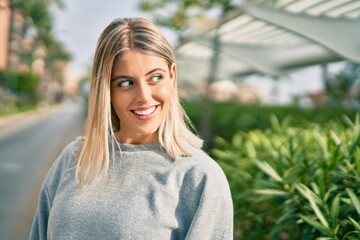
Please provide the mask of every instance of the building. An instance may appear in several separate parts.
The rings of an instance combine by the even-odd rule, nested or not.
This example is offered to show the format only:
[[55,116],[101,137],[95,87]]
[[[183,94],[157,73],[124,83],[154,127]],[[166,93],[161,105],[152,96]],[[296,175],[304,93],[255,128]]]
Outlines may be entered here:
[[10,18],[11,14],[10,5],[10,1],[8,0],[0,0],[0,70],[4,69],[7,67],[8,61],[8,49],[10,26]]

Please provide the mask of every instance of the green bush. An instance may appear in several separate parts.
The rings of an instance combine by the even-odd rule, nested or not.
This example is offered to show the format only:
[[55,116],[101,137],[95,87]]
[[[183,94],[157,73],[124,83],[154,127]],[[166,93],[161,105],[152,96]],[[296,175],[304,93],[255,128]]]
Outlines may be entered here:
[[[243,105],[236,103],[226,102],[228,103],[216,103],[212,103],[211,127],[212,135],[215,136],[219,136],[229,141],[230,141],[236,131],[241,130],[247,132],[254,129],[268,129],[271,125],[270,116],[275,114],[281,123],[285,119],[292,126],[307,128],[311,122],[322,124],[324,124],[330,121],[335,121],[342,125],[341,116],[345,113],[352,121],[355,116],[355,112],[347,111],[341,109],[325,108],[304,109],[296,106],[280,106],[256,105]],[[194,101],[184,101],[183,104],[184,108],[197,129],[201,129],[200,126],[202,110],[202,103]],[[212,141],[207,143],[209,149],[213,147],[214,142]]]
[[34,74],[25,72],[5,71],[0,71],[0,87],[4,88],[5,90],[9,91],[18,97],[17,106],[33,105],[37,103],[39,99],[39,96],[37,91],[40,81],[39,76]]
[[246,132],[242,131],[235,134],[230,141],[220,137],[215,138],[216,146],[211,153],[225,171],[231,188],[234,202],[236,231],[241,239],[360,239],[360,120],[353,121],[344,116],[341,123],[337,121],[328,121],[322,124],[318,123],[308,123],[306,128],[289,126],[290,119],[286,119],[281,122],[273,115],[270,119],[270,127],[264,130],[254,129]]

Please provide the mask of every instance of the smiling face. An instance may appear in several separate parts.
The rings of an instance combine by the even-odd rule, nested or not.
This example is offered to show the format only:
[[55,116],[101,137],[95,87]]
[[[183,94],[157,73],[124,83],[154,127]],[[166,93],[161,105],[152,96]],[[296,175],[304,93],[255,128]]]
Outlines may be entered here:
[[169,112],[170,101],[175,83],[175,64],[169,69],[166,59],[137,52],[132,50],[125,53],[114,61],[111,77],[111,103],[120,121],[120,131],[115,134],[117,138],[121,143],[138,144],[152,143],[157,141],[158,137],[157,133],[160,125]]

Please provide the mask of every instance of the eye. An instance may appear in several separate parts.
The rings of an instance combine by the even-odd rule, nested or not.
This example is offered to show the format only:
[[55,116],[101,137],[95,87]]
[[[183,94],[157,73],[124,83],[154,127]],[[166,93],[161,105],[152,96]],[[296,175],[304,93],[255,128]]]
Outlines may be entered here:
[[157,84],[164,78],[163,75],[159,74],[160,75],[155,75],[151,76],[151,77],[148,82],[151,84]]
[[134,84],[133,81],[129,80],[124,80],[126,81],[120,81],[117,85],[117,87],[124,88],[132,86]]

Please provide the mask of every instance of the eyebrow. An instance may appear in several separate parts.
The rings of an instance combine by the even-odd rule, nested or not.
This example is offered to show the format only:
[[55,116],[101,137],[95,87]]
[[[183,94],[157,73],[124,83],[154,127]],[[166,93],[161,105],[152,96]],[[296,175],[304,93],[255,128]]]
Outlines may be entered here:
[[[111,79],[111,82],[116,80],[118,79],[125,78],[130,79],[128,78],[132,79],[133,77],[126,75],[119,75],[121,76],[116,76]],[[144,75],[147,76],[153,73],[154,72],[158,71],[162,71],[166,73],[166,70],[165,70],[161,68],[156,68],[149,71],[149,72]]]

